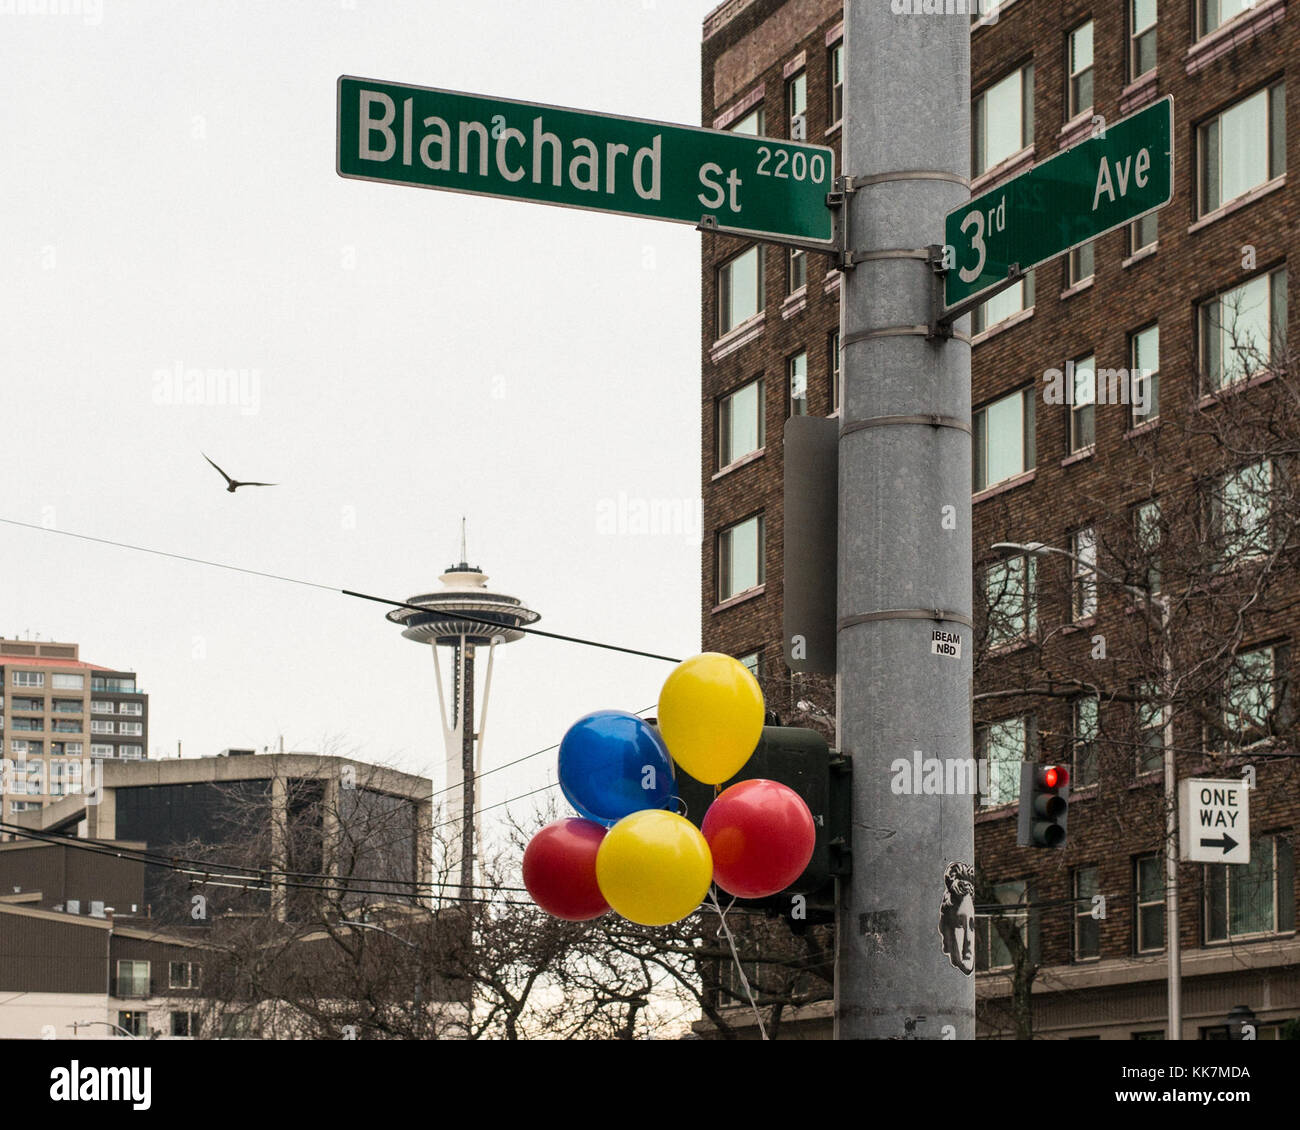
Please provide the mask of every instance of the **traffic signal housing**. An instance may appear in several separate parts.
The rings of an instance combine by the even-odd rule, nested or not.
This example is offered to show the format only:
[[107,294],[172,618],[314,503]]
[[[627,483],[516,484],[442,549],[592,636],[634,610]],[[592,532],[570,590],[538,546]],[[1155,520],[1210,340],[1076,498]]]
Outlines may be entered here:
[[[851,811],[848,758],[830,749],[826,739],[814,730],[794,727],[765,726],[754,753],[736,776],[716,787],[719,792],[743,780],[770,779],[792,788],[805,800],[813,817],[815,832],[814,852],[806,869],[785,891],[765,899],[736,901],[736,906],[812,924],[833,921],[835,905],[835,878],[848,874],[851,868],[850,845]],[[715,796],[714,786],[702,784],[677,767],[676,791],[684,805],[686,818],[698,828]]]
[[1021,762],[1017,845],[1024,847],[1063,848],[1066,842],[1069,795],[1069,769],[1061,765]]

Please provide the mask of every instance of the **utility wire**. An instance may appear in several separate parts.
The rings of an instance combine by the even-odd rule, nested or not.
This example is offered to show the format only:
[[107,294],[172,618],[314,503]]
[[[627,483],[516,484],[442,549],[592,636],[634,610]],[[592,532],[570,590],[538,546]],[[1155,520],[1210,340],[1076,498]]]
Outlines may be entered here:
[[[191,563],[338,593],[345,596],[426,613],[432,612],[429,608],[343,588],[210,560],[64,530],[55,529],[0,516],[0,523],[45,533],[52,533],[77,539]],[[498,621],[457,610],[454,614],[454,619],[463,620],[501,630],[508,628],[512,631],[678,664],[681,659],[641,650],[533,628],[503,625]]]

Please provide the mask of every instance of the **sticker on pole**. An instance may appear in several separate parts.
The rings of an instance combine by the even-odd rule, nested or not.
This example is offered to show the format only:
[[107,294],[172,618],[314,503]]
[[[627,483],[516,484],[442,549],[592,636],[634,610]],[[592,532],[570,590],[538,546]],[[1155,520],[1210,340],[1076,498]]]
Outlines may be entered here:
[[1180,858],[1185,861],[1214,863],[1245,864],[1250,862],[1249,791],[1242,779],[1185,779],[1180,784]]
[[958,633],[939,629],[932,629],[930,653],[956,659],[961,658],[961,641]]

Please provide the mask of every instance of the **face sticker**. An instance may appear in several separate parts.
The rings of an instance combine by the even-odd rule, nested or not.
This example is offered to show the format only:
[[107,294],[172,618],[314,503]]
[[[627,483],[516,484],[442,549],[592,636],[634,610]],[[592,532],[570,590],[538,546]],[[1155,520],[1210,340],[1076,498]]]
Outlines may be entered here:
[[974,888],[974,870],[972,865],[954,861],[945,869],[944,878],[945,889],[941,903],[938,928],[942,941],[942,950],[953,966],[968,976],[974,972],[975,923]]

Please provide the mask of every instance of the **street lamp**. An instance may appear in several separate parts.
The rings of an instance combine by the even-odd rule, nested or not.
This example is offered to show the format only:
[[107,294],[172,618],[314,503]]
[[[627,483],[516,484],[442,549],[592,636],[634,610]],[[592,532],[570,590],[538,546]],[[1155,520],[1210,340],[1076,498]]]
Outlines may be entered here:
[[[1168,1021],[1166,1039],[1182,1040],[1181,983],[1181,954],[1178,923],[1178,853],[1176,789],[1176,770],[1170,718],[1165,716],[1163,738],[1164,799],[1166,810],[1165,870]],[[1090,571],[1118,585],[1145,605],[1153,605],[1159,609],[1160,644],[1163,673],[1162,698],[1167,705],[1172,695],[1172,665],[1168,632],[1171,608],[1168,598],[1129,584],[1100,568],[1095,561],[1085,561],[1072,552],[1038,542],[1017,543],[999,542],[990,547],[994,550],[1006,550],[1039,556],[1053,554],[1065,557],[1084,566]]]
[[100,1025],[106,1026],[113,1029],[117,1032],[128,1038],[135,1039],[139,1038],[135,1034],[118,1025],[111,1022],[91,1020],[93,1021],[86,1021],[72,1022],[71,1026],[75,1038],[78,1027],[84,1027]]

